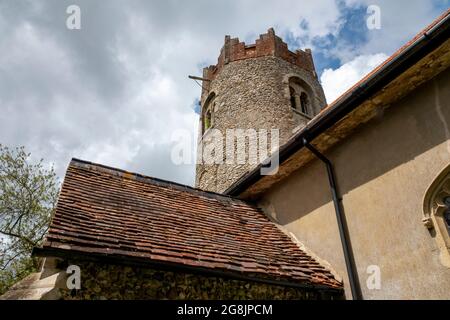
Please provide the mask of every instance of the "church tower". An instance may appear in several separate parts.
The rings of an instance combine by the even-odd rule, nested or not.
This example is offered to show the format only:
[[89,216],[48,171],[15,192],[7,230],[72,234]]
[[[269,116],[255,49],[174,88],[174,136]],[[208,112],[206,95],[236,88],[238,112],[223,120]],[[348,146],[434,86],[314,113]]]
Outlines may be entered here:
[[[204,68],[198,143],[198,158],[196,172],[196,187],[209,191],[223,192],[247,172],[256,167],[255,161],[259,163],[261,159],[250,161],[250,155],[244,163],[226,157],[225,138],[230,129],[242,129],[246,132],[257,132],[256,137],[249,134],[246,144],[246,154],[251,155],[249,141],[260,138],[259,134],[267,132],[269,136],[267,140],[270,145],[272,129],[279,129],[279,146],[285,142],[298,130],[305,126],[327,103],[315,69],[310,49],[293,51],[288,50],[288,46],[275,33],[272,28],[258,38],[255,44],[247,45],[238,39],[227,36],[216,65]],[[224,161],[203,161],[206,152],[210,152],[212,148],[205,146],[212,143],[218,147],[213,153]],[[217,133],[222,133],[223,143],[219,143],[216,139]],[[240,146],[236,138],[235,151]],[[219,148],[223,150],[222,155],[217,154]]]

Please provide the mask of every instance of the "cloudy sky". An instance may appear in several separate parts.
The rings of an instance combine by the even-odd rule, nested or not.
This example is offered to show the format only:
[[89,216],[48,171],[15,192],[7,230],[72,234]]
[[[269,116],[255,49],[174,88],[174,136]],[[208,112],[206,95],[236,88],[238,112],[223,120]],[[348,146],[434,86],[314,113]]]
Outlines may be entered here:
[[[74,0],[0,0],[0,143],[12,147],[22,145],[32,153],[34,159],[44,158],[47,164],[53,164],[61,179],[71,157],[75,157],[186,184],[192,184],[194,179],[194,165],[176,165],[171,162],[171,151],[176,142],[171,138],[175,130],[189,130],[193,140],[196,136],[198,119],[195,106],[201,89],[187,75],[200,75],[203,67],[216,62],[225,35],[229,34],[251,43],[271,26],[289,45],[290,49],[311,47],[328,102],[332,102],[337,96],[371,70],[450,6],[449,0],[404,0],[400,1],[352,0],[276,0],[271,1],[257,0],[216,1],[212,0],[168,1],[130,0],[126,1]],[[66,29],[67,6],[77,4],[81,10],[81,30]],[[366,25],[367,7],[374,4],[381,8],[381,30],[369,30]]]

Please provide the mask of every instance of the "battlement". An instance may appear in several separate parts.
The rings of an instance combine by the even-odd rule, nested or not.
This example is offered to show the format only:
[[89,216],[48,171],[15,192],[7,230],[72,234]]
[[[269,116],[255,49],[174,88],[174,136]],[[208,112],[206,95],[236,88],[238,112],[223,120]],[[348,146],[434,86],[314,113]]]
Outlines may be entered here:
[[256,40],[255,44],[247,45],[243,42],[240,42],[238,38],[232,38],[229,36],[225,36],[225,43],[221,50],[217,64],[204,68],[202,77],[213,80],[223,67],[225,65],[231,62],[245,59],[269,56],[276,56],[300,67],[310,72],[316,77],[311,51],[310,49],[302,50],[297,50],[293,52],[289,50],[287,45],[280,37],[276,36],[273,28],[270,28],[266,34],[262,34],[259,39]]

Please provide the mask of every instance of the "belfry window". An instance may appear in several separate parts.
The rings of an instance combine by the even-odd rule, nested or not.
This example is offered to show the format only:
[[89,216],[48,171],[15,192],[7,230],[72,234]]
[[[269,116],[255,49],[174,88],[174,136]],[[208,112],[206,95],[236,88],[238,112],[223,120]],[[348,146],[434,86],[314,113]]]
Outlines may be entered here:
[[311,93],[312,91],[308,85],[302,79],[295,77],[289,78],[289,84],[290,104],[291,108],[292,108],[298,112],[308,116],[314,116],[314,111],[313,107],[311,103]]

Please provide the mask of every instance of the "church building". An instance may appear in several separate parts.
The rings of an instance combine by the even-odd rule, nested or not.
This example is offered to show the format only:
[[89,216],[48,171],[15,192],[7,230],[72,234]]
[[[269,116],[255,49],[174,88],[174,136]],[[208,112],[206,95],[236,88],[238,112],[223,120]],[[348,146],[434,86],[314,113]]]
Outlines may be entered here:
[[[217,162],[198,161],[195,188],[73,158],[69,164],[49,231],[42,246],[34,249],[33,255],[43,258],[41,270],[18,283],[1,298],[8,299],[359,299],[450,299],[450,11],[447,11],[334,102],[327,104],[309,49],[292,51],[271,28],[251,45],[226,36],[217,64],[203,69],[197,157],[202,158],[212,149],[206,147],[219,132],[224,137],[229,129],[244,131],[247,136],[241,147],[250,151],[252,143],[277,140],[278,146],[259,147],[259,152],[267,151],[267,159],[248,159],[241,163],[226,161],[230,151],[214,150]],[[264,169],[271,166],[275,169],[267,173]],[[233,142],[234,151],[241,148]],[[264,139],[260,132],[269,134]]]

